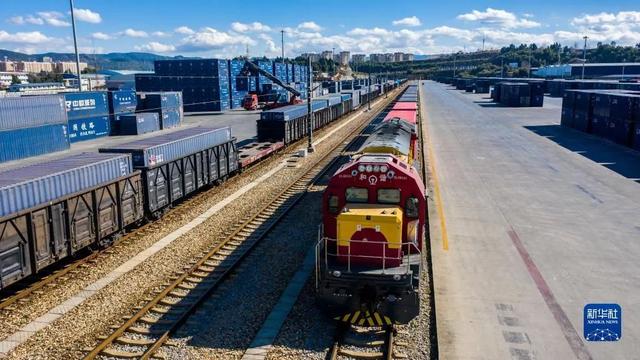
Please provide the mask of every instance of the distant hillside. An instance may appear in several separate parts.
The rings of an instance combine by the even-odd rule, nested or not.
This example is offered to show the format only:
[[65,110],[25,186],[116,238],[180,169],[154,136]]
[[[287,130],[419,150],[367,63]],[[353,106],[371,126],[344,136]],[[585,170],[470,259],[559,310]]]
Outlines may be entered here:
[[[96,66],[98,69],[135,70],[153,70],[153,61],[165,59],[182,59],[186,57],[180,56],[173,57],[139,52],[129,52],[127,53],[89,54],[80,54],[80,60],[87,63],[92,67]],[[44,56],[50,57],[55,61],[75,61],[75,56],[71,53],[55,53],[27,54],[0,49],[0,60],[6,58],[13,61],[41,61]]]

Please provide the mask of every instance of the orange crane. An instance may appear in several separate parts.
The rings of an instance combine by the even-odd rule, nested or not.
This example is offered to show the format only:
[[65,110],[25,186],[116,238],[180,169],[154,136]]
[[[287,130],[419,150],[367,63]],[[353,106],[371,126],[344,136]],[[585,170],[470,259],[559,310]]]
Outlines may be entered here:
[[[246,59],[245,65],[241,73],[242,76],[250,76],[253,74],[257,73],[264,76],[273,82],[291,93],[290,98],[288,102],[279,102],[280,96],[270,103],[265,104],[262,108],[267,110],[289,105],[300,104],[304,102],[300,99],[301,93],[294,88],[288,85],[273,75],[257,66],[257,65]],[[260,104],[258,94],[247,94],[244,98],[242,104],[243,108],[247,110],[255,110],[259,108]]]

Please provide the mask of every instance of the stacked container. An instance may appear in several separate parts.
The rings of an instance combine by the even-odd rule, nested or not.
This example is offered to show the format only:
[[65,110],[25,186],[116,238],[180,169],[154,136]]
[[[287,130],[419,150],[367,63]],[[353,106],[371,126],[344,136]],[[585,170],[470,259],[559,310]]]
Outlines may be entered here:
[[249,92],[252,84],[251,85],[252,78],[248,76],[244,76],[241,74],[246,62],[243,60],[234,59],[236,60],[230,60],[229,65],[230,94],[230,108],[234,109],[242,107],[242,102],[244,98]]
[[[272,81],[266,77],[260,74],[258,74],[257,79],[257,91],[261,93],[265,92],[264,87],[265,89],[265,85],[272,84]],[[273,65],[272,61],[268,60],[261,60],[257,62],[257,66],[261,69],[271,74],[273,74]]]
[[184,116],[183,111],[183,101],[181,92],[160,92],[156,93],[138,93],[137,98],[138,106],[137,111],[154,112],[158,113],[161,129],[167,129],[177,127],[181,125]]
[[273,65],[273,73],[276,78],[285,83],[287,82],[287,64],[286,64],[279,62],[274,62]]
[[119,135],[139,135],[160,130],[160,124],[158,112],[149,112],[145,113],[143,112],[129,115],[122,115],[120,118],[120,126]]
[[111,131],[111,135],[117,135],[119,132],[119,127],[120,117],[123,115],[131,115],[135,113],[137,106],[137,98],[134,90],[119,90],[117,91],[110,91],[108,95]]
[[71,143],[93,139],[109,135],[110,131],[110,122],[108,100],[108,92],[73,92],[71,93],[64,93],[66,112],[67,110],[69,140]]
[[190,60],[164,60],[154,62],[155,75],[136,74],[136,90],[145,92],[178,91],[183,92],[184,110],[189,112],[222,111],[230,109],[229,82],[229,65],[227,60],[221,59],[194,59]]
[[61,95],[45,95],[41,96],[0,98],[0,162],[19,159],[69,149],[69,144],[67,129],[67,117],[64,99]]

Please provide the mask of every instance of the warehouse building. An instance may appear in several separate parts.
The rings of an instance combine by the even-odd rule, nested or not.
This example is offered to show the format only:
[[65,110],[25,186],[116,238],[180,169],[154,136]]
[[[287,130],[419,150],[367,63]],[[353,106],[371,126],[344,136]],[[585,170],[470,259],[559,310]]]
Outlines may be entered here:
[[541,77],[566,78],[570,77],[577,78],[581,78],[583,69],[584,68],[584,78],[595,78],[606,77],[610,78],[627,77],[640,77],[640,63],[588,63],[583,65],[582,63],[566,64],[545,66],[533,71],[534,75]]

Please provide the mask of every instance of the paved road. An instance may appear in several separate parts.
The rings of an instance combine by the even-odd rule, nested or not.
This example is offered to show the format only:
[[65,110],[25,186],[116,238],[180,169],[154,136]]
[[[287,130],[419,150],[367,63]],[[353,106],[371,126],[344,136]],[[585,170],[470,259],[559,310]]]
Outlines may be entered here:
[[211,114],[203,114],[191,113],[185,116],[183,126],[178,128],[170,129],[146,134],[138,136],[113,136],[100,138],[71,144],[70,150],[52,153],[44,155],[2,163],[0,165],[0,171],[9,170],[13,168],[25,166],[34,163],[43,162],[52,159],[63,158],[73,154],[77,154],[85,152],[95,152],[101,147],[108,145],[120,144],[143,138],[156,136],[159,134],[171,132],[179,130],[183,127],[200,125],[223,126],[230,126],[232,130],[232,135],[236,137],[239,143],[249,140],[257,135],[256,122],[260,117],[260,111],[231,110],[223,113]]
[[[441,359],[640,359],[640,182],[640,154],[576,131],[559,127],[561,101],[547,98],[545,108],[502,108],[489,105],[484,95],[466,94],[441,84],[427,82],[422,88],[423,113],[434,154],[448,236],[448,249],[444,247],[442,231],[434,231],[432,243],[439,351]],[[623,330],[621,342],[593,343],[583,341],[583,308],[586,303],[611,303],[621,304]]]

